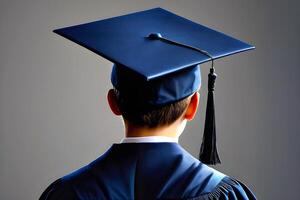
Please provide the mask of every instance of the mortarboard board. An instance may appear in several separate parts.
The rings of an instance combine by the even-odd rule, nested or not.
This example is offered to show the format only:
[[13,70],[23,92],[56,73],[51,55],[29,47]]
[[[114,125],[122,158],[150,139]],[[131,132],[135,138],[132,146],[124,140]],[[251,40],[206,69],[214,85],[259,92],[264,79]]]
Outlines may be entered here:
[[215,164],[220,162],[217,152],[215,137],[214,102],[213,98],[214,82],[216,78],[213,65],[213,60],[247,50],[253,49],[254,47],[246,43],[224,34],[184,18],[161,8],[156,8],[120,16],[54,30],[54,32],[90,50],[114,63],[111,79],[113,85],[117,88],[122,88],[125,90],[133,90],[151,104],[156,105],[161,105],[176,101],[186,97],[192,94],[199,89],[201,82],[200,68],[199,64],[212,60],[212,67],[209,74],[208,97],[204,134],[201,147],[200,160],[208,164]]

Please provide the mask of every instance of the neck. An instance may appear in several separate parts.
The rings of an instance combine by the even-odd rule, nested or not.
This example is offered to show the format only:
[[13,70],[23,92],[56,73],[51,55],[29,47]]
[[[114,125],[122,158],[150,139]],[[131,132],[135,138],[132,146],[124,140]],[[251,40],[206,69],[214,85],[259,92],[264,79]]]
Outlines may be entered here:
[[173,123],[169,125],[162,126],[150,128],[145,126],[136,126],[131,124],[127,122],[125,122],[125,133],[126,137],[139,137],[158,136],[163,136],[167,137],[178,138],[182,132],[185,126],[186,122],[186,120],[178,120]]

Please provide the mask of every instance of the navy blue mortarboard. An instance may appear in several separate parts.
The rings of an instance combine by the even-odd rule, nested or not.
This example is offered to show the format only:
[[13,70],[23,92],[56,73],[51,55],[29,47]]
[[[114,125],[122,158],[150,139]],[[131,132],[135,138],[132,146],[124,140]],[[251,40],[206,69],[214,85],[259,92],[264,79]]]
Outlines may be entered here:
[[253,49],[254,47],[246,43],[214,30],[186,19],[161,8],[152,9],[74,26],[54,30],[54,32],[98,54],[114,63],[111,79],[113,86],[122,91],[134,91],[137,98],[142,98],[149,103],[158,106],[177,101],[191,95],[199,89],[201,82],[200,68],[199,64],[212,60],[212,65],[208,79],[208,98],[204,134],[201,147],[200,160],[205,163],[210,164],[215,164],[220,162],[217,152],[215,134],[215,125],[213,93],[216,76],[213,65],[213,60],[247,50]]

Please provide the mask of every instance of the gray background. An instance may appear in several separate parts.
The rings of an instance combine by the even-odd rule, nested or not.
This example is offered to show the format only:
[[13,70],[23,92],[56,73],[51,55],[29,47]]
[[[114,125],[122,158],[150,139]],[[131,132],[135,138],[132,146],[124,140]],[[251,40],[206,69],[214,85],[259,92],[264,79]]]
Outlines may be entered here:
[[[87,22],[160,6],[195,21],[232,35],[255,45],[257,50],[225,58],[216,62],[218,76],[216,90],[217,127],[220,157],[224,163],[216,168],[241,180],[252,189],[259,199],[299,199],[300,182],[299,169],[300,110],[299,103],[300,98],[299,37],[299,4],[294,1],[267,1],[255,0],[249,1],[241,0],[219,1],[212,0],[202,1],[180,0],[158,1],[110,1],[88,0],[83,1],[41,0],[1,0],[0,7],[0,164],[0,200],[21,199],[37,199],[46,186],[56,179],[90,162],[99,156],[114,142],[120,142],[123,130],[121,120],[111,113],[106,102],[106,93],[110,86],[110,77],[111,63],[83,48],[54,34],[51,29]],[[186,130],[179,141],[188,151],[197,156],[201,140],[206,100],[206,92],[202,89],[200,111],[193,122],[189,123]],[[203,88],[206,88],[206,75],[210,65],[204,64],[202,68],[204,77]]]

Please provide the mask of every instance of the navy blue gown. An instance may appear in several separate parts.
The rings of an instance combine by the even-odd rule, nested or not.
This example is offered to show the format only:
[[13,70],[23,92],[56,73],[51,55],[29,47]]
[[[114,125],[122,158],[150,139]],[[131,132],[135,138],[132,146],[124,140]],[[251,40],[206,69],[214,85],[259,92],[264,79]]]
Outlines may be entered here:
[[53,182],[41,195],[40,200],[95,200],[106,199],[121,200],[125,199],[136,200],[172,199],[201,200],[254,200],[256,199],[252,192],[242,183],[211,168],[200,162],[183,149],[178,143],[124,143],[122,144],[113,144],[111,148],[104,154],[88,165],[76,171]]

